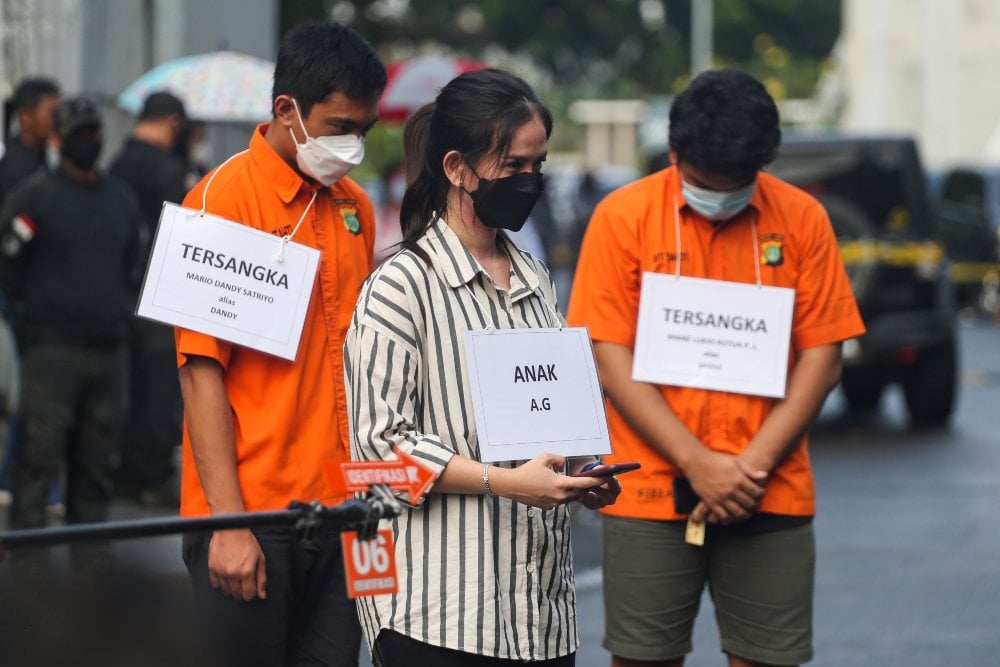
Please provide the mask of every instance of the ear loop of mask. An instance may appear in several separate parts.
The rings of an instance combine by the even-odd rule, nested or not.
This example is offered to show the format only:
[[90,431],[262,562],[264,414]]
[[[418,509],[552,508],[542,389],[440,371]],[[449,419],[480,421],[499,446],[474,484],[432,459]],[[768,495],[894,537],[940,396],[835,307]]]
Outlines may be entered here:
[[304,145],[309,141],[310,137],[304,123],[300,109],[295,98],[291,98],[296,111],[297,118],[305,138],[301,145],[295,137],[290,126],[289,130],[294,142],[297,146]]
[[[676,247],[675,278],[681,278],[681,262],[682,252],[679,209],[679,201],[681,189],[681,179],[679,169],[677,172],[678,183],[674,198],[675,243]],[[757,256],[758,242],[756,227],[756,213],[751,209],[752,253],[757,286],[762,288],[762,280],[760,268],[760,262]]]
[[[285,247],[293,238],[302,224],[316,199],[319,190],[315,190],[307,206],[290,234],[286,234],[279,239],[279,246],[275,259],[278,263],[282,263],[284,258],[284,251]],[[204,217],[207,209],[207,197],[210,186],[219,172],[233,159],[248,152],[248,150],[245,150],[233,155],[213,170],[203,190],[203,201],[200,211],[192,212],[190,216]]]

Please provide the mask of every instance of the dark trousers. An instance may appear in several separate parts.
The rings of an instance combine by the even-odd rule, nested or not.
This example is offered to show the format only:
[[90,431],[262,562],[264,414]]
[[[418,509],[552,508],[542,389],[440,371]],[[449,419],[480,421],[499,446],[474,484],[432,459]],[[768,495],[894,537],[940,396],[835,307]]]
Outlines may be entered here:
[[22,354],[22,393],[19,446],[15,462],[12,490],[14,497],[10,516],[12,529],[44,527],[47,521],[46,507],[49,489],[66,466],[66,521],[72,523],[100,522],[106,519],[112,491],[112,476],[127,403],[127,354],[124,346],[99,347],[48,342],[29,344]]
[[383,667],[512,667],[528,665],[535,667],[575,667],[575,653],[549,660],[526,663],[519,661],[494,658],[439,647],[424,643],[390,630],[382,630],[377,637],[375,648],[377,664]]
[[181,444],[183,409],[178,377],[173,329],[159,323],[136,320],[130,345],[132,397],[126,433],[122,443],[121,462],[117,477],[117,486],[128,492],[138,492],[149,488],[171,483],[175,475],[173,456],[175,448]]
[[210,644],[205,649],[218,659],[215,664],[245,667],[357,667],[360,652],[361,630],[354,601],[347,597],[339,530],[329,524],[317,530],[313,540],[306,544],[292,528],[259,528],[252,529],[265,556],[266,582],[266,599],[247,602],[226,597],[209,585],[208,552],[211,534],[184,535],[183,556],[191,576],[200,612],[206,615],[205,626],[210,628]]

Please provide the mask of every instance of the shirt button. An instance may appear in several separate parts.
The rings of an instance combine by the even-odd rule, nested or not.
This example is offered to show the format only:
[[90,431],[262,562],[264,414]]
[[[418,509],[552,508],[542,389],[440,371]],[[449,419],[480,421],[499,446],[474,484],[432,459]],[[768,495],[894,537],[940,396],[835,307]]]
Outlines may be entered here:
[[534,565],[533,563],[529,563],[528,565],[527,563],[526,569],[528,573],[533,573],[535,569]]
[[534,509],[529,509],[527,513],[528,516],[531,517],[535,517],[537,513],[538,512]]

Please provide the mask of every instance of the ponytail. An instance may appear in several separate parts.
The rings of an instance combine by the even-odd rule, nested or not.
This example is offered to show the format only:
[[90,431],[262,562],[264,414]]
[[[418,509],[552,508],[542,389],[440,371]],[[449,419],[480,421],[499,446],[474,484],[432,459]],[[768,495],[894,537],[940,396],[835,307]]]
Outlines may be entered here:
[[412,251],[430,264],[430,257],[418,246],[417,241],[424,234],[434,218],[443,209],[447,192],[446,184],[443,188],[434,170],[434,166],[427,157],[426,145],[436,104],[432,102],[418,109],[406,123],[403,134],[404,158],[407,186],[401,203],[400,220],[402,235],[401,247]]

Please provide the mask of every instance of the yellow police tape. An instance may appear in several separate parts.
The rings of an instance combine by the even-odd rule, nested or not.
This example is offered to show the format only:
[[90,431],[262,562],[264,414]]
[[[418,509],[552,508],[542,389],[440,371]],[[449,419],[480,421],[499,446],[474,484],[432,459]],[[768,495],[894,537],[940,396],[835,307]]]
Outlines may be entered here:
[[[917,266],[932,267],[941,264],[946,258],[944,247],[939,243],[930,241],[895,243],[883,241],[841,241],[840,246],[841,254],[845,265],[852,266],[873,264],[877,263],[897,267]],[[980,283],[989,276],[1000,274],[1000,262],[953,262],[948,270],[953,283]]]

